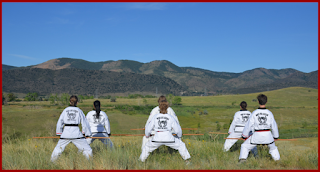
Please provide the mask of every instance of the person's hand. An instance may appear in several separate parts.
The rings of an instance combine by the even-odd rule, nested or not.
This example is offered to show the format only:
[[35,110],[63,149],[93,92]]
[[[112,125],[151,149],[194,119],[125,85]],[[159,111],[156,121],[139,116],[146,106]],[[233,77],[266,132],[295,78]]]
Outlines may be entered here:
[[243,136],[242,136],[241,135],[242,139],[246,140],[248,138]]
[[151,136],[146,136],[146,138],[149,138]]

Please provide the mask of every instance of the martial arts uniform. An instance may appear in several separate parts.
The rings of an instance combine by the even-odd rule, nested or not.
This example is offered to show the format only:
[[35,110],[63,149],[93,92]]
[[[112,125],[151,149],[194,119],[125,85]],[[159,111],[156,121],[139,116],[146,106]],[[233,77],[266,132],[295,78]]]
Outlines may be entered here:
[[[88,143],[87,143],[83,134],[86,136],[90,137],[91,135],[90,127],[88,123],[82,110],[77,107],[71,106],[64,109],[64,110],[61,114],[56,127],[56,135],[60,135],[60,139],[55,147],[51,156],[51,160],[52,162],[56,160],[60,154],[64,151],[65,147],[71,142],[79,149],[79,152],[82,152],[84,156],[89,160],[89,156],[92,156],[92,150]],[[81,122],[83,132],[80,131],[78,126]]]
[[182,136],[182,131],[180,126],[176,120],[175,119],[175,118],[168,114],[158,114],[153,116],[153,117],[147,125],[145,129],[145,135],[148,136],[151,134],[153,128],[154,129],[155,135],[146,144],[142,149],[142,152],[139,159],[143,162],[144,162],[151,152],[158,148],[159,146],[164,145],[168,146],[176,150],[178,150],[183,159],[186,160],[190,158],[190,155],[184,143],[179,139],[175,137],[174,138],[171,131],[173,128],[179,138],[180,137]]
[[[257,145],[268,145],[269,149],[269,152],[274,160],[278,160],[280,159],[280,155],[278,150],[274,142],[274,137],[276,140],[279,136],[279,134],[277,124],[272,113],[272,112],[265,108],[260,108],[254,111],[253,111],[243,131],[242,136],[247,139],[246,140],[241,146],[240,154],[239,159],[247,159],[249,151]],[[249,136],[249,131],[250,133],[251,129],[254,129],[253,135]]]
[[[251,112],[246,110],[241,110],[237,112],[236,112],[234,116],[233,120],[231,124],[228,132],[229,134],[228,138],[241,138],[242,133],[245,126],[251,114]],[[225,143],[224,144],[224,150],[227,151],[232,147],[232,145],[236,143],[237,141],[237,139],[226,139]]]
[[[105,112],[101,111],[100,110],[99,118],[96,117],[96,111],[91,111],[87,114],[86,118],[90,126],[91,131],[92,133],[92,137],[109,137],[110,133],[111,135],[110,125],[107,114]],[[113,147],[113,143],[112,142],[109,138],[104,138],[106,139],[98,139],[107,146]],[[90,138],[85,139],[87,140],[88,144],[90,144],[96,139]]]
[[[145,127],[146,129],[147,124],[150,122],[154,115],[158,114],[160,113],[160,109],[158,105],[157,107],[156,107],[152,110],[146,123]],[[175,117],[173,118],[177,121],[178,125],[179,123],[178,119],[175,113],[171,107],[168,107],[167,112],[167,113],[173,117]],[[148,138],[145,137],[147,136],[143,136],[143,139],[141,149],[143,148],[148,141],[152,139],[152,136]],[[152,130],[151,135],[154,135],[155,133],[155,131],[153,131]],[[175,131],[172,131],[172,134],[175,134]]]

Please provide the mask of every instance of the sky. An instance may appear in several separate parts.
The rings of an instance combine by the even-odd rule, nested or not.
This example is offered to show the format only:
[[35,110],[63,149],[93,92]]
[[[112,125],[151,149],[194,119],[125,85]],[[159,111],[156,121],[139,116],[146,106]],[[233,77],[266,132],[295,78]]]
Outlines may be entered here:
[[132,60],[147,63],[156,60],[167,60],[180,67],[193,67],[220,72],[231,72],[238,73],[256,68],[277,69],[293,68],[306,73],[318,70],[318,3],[217,3],[210,3],[2,3],[2,64],[20,67],[40,64],[49,60],[63,57],[86,60],[92,62],[99,62],[113,60]]

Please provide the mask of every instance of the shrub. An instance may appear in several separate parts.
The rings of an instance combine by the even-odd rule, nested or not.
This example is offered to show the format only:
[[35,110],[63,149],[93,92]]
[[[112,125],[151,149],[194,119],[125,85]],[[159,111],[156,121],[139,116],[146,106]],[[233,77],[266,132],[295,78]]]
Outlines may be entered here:
[[175,105],[177,105],[181,104],[181,97],[180,96],[176,96],[173,98],[173,102],[171,102]]
[[16,100],[16,96],[12,93],[9,93],[7,94],[9,103],[11,101],[15,101]]
[[117,97],[113,96],[110,98],[110,102],[116,102],[116,98]]
[[34,93],[29,92],[24,99],[26,100],[24,101],[36,101],[38,97],[38,93],[34,92]]

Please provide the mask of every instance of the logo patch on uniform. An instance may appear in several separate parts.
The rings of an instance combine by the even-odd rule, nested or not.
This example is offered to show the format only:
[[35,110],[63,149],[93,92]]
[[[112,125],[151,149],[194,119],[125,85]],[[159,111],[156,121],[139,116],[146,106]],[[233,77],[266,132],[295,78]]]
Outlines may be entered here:
[[97,116],[97,114],[96,114],[94,115],[93,116],[94,122],[95,124],[100,123],[101,117],[101,116],[100,114],[98,119]]
[[248,121],[250,114],[241,114],[242,118],[242,122],[245,123]]
[[167,129],[166,125],[167,127],[167,121],[170,119],[166,117],[159,117],[157,118],[158,122],[158,127],[159,125],[158,129]]
[[76,114],[79,112],[76,110],[67,110],[66,113],[67,111],[67,115],[68,119],[66,120],[71,121],[77,121],[75,120]]
[[267,118],[268,114],[264,113],[259,113],[255,116],[258,116],[259,125],[265,125],[267,121]]

